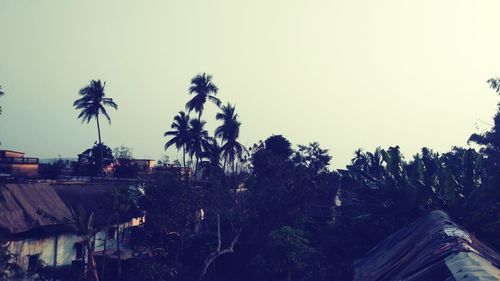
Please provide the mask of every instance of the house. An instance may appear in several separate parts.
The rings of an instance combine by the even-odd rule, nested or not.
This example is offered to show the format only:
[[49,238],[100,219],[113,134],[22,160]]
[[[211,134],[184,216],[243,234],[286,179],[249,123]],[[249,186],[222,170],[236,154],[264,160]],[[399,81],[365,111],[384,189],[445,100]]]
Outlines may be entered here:
[[8,150],[0,150],[0,176],[8,177],[29,178],[36,178],[38,175],[38,170],[39,158],[31,158],[25,157],[25,153],[21,152],[14,151]]
[[[137,210],[131,210],[124,214],[118,219],[110,220],[110,229],[106,228],[108,219],[104,216],[100,199],[103,199],[114,186],[113,183],[29,183],[25,184],[6,184],[1,190],[1,196],[5,199],[0,202],[0,234],[6,239],[9,251],[16,257],[16,262],[25,273],[31,271],[42,263],[49,266],[59,266],[76,264],[85,265],[86,255],[82,240],[68,223],[72,219],[72,210],[83,210],[88,213],[93,212],[95,216],[94,226],[97,230],[94,246],[94,252],[99,252],[104,250],[103,242],[106,238],[108,248],[116,247],[116,238],[117,230],[124,234],[126,229],[138,225],[143,222],[144,214]],[[127,252],[126,243],[122,243],[123,251]]]
[[192,177],[193,173],[192,169],[189,167],[182,167],[170,164],[166,164],[168,165],[156,166],[154,167],[153,172],[154,174],[159,175],[164,175],[166,174],[183,176]]
[[500,280],[500,255],[486,245],[477,240],[473,235],[454,222],[445,212],[436,210],[421,218],[388,237],[377,245],[362,258],[354,262],[354,281],[376,280],[381,281],[397,281],[401,280],[410,281],[445,280],[452,281],[496,281]]

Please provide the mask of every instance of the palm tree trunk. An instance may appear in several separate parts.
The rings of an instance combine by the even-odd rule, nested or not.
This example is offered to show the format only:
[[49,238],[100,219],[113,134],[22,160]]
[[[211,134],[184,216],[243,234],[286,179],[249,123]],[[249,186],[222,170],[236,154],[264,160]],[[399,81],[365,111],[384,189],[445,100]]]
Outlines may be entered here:
[[105,279],[105,272],[106,258],[107,244],[108,238],[108,234],[111,222],[112,217],[111,215],[108,219],[106,228],[105,233],[104,241],[103,246],[103,252],[102,269],[101,276],[104,281]]
[[194,178],[196,181],[198,169],[199,160],[199,157],[196,157],[195,170]]
[[117,228],[117,235],[116,240],[117,252],[117,256],[118,272],[117,275],[119,280],[121,278],[122,270],[121,263],[121,259],[120,242],[120,226],[118,223]]
[[99,148],[100,157],[99,170],[99,175],[103,175],[103,153],[101,136],[99,120],[99,116],[97,113],[96,118],[96,120],[98,132]]
[[185,146],[184,144],[182,150],[183,148],[183,168],[186,169],[186,159],[185,161],[186,154],[185,150]]

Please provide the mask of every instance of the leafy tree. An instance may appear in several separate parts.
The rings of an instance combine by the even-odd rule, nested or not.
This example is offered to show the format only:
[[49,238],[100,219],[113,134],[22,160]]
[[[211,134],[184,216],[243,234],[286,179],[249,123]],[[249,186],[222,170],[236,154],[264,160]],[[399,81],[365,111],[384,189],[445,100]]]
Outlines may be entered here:
[[291,148],[291,143],[285,138],[281,135],[274,135],[265,140],[265,149],[274,153],[274,154],[283,158],[289,158],[292,154],[293,152]]
[[16,256],[9,251],[8,245],[3,237],[0,237],[0,280],[11,280],[21,271],[17,263]]
[[133,157],[133,151],[131,148],[121,145],[123,146],[115,147],[113,150],[113,154],[115,158],[119,159],[132,159]]
[[[102,114],[111,124],[111,120],[106,110],[106,105],[117,110],[118,106],[112,99],[105,96],[104,89],[107,82],[101,83],[101,80],[91,80],[89,85],[79,90],[79,95],[82,97],[75,101],[73,105],[76,109],[81,111],[77,118],[82,119],[82,123],[85,122],[89,123],[93,119],[97,120],[96,121],[98,133],[98,142],[102,148],[101,132],[100,128],[99,117]],[[101,162],[99,171],[101,174],[104,163]],[[100,159],[104,161],[103,151],[100,151],[101,155]]]
[[324,173],[328,172],[328,167],[330,162],[332,158],[328,153],[328,149],[322,149],[318,142],[312,142],[308,146],[300,145],[298,147],[298,152],[295,153],[294,160],[297,164],[305,168],[311,170],[312,174],[317,174]]
[[203,73],[195,76],[191,81],[191,85],[189,89],[189,93],[194,95],[194,97],[186,103],[186,109],[190,112],[194,110],[198,115],[198,120],[201,121],[201,116],[204,109],[204,106],[207,100],[211,101],[219,107],[221,102],[216,96],[218,92],[218,87],[214,84],[212,80],[214,76]]
[[120,146],[113,149],[113,154],[116,160],[116,162],[113,171],[113,176],[120,178],[136,178],[140,172],[140,168],[137,164],[132,161],[133,157],[131,148],[124,146]]
[[313,254],[314,250],[310,245],[309,241],[302,230],[295,229],[289,226],[284,226],[276,230],[270,232],[268,239],[269,261],[273,270],[274,271],[285,275],[287,281],[291,281],[295,271],[303,269],[306,263],[306,260]]
[[186,161],[185,157],[188,149],[187,147],[191,141],[190,134],[190,120],[189,116],[184,113],[186,112],[180,111],[176,117],[175,115],[174,122],[170,125],[173,130],[165,132],[164,135],[165,137],[170,136],[170,140],[165,143],[164,149],[167,150],[170,146],[175,145],[178,150],[182,149],[183,157],[183,167],[186,167]]
[[86,150],[78,155],[78,160],[77,164],[75,168],[75,173],[80,175],[93,176],[99,175],[102,169],[101,167],[105,166],[106,167],[113,163],[115,159],[110,148],[104,144],[95,143],[93,147]]
[[191,187],[179,177],[172,175],[154,175],[152,180],[148,181],[145,186],[145,194],[140,203],[142,209],[146,211],[148,215],[145,223],[132,241],[132,245],[137,252],[147,252],[152,254],[152,258],[140,262],[141,280],[182,280],[182,276],[197,272],[199,265],[194,258],[194,254],[188,254],[195,230],[199,223],[197,216],[201,207],[201,196],[198,190]]

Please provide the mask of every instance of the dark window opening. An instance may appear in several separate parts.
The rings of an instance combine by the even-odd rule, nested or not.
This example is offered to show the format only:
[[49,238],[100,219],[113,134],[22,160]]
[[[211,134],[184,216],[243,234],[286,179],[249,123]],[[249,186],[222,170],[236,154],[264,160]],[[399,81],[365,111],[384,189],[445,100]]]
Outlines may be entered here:
[[39,269],[40,263],[40,254],[35,254],[33,255],[29,255],[28,258],[28,273],[31,274],[35,273]]
[[116,227],[111,227],[108,229],[107,238],[110,240],[115,239],[115,237]]
[[76,245],[75,243],[76,255],[76,260],[79,260],[83,258],[83,244],[79,243],[77,243]]

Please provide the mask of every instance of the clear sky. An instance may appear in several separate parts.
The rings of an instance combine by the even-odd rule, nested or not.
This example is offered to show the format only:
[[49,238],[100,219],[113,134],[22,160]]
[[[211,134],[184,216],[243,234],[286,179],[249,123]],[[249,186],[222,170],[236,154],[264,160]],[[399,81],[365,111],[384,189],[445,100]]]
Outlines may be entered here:
[[[399,144],[408,159],[424,145],[444,153],[454,145],[465,146],[470,133],[486,130],[496,109],[497,98],[484,81],[500,73],[499,1],[425,0],[382,0],[376,1],[340,0],[314,0],[192,1],[188,0],[150,1],[48,1],[0,0],[0,84],[6,93],[0,100],[3,110],[0,120],[0,148],[24,151],[35,157],[74,157],[97,140],[95,123],[81,124],[72,105],[79,90],[93,78],[107,81],[106,94],[118,103],[119,111],[110,111],[113,124],[103,126],[103,141],[112,148],[121,145],[132,147],[135,157],[160,158],[163,153],[163,132],[169,128],[173,117],[187,103],[190,77],[202,72],[213,74],[222,101],[235,103],[242,122],[241,143],[250,145],[273,134],[282,134],[296,145],[316,141],[332,152],[334,167],[341,167],[348,163],[357,148],[371,149]],[[215,106],[209,104],[204,115],[211,130],[216,127]],[[179,155],[172,149],[171,158]]]

